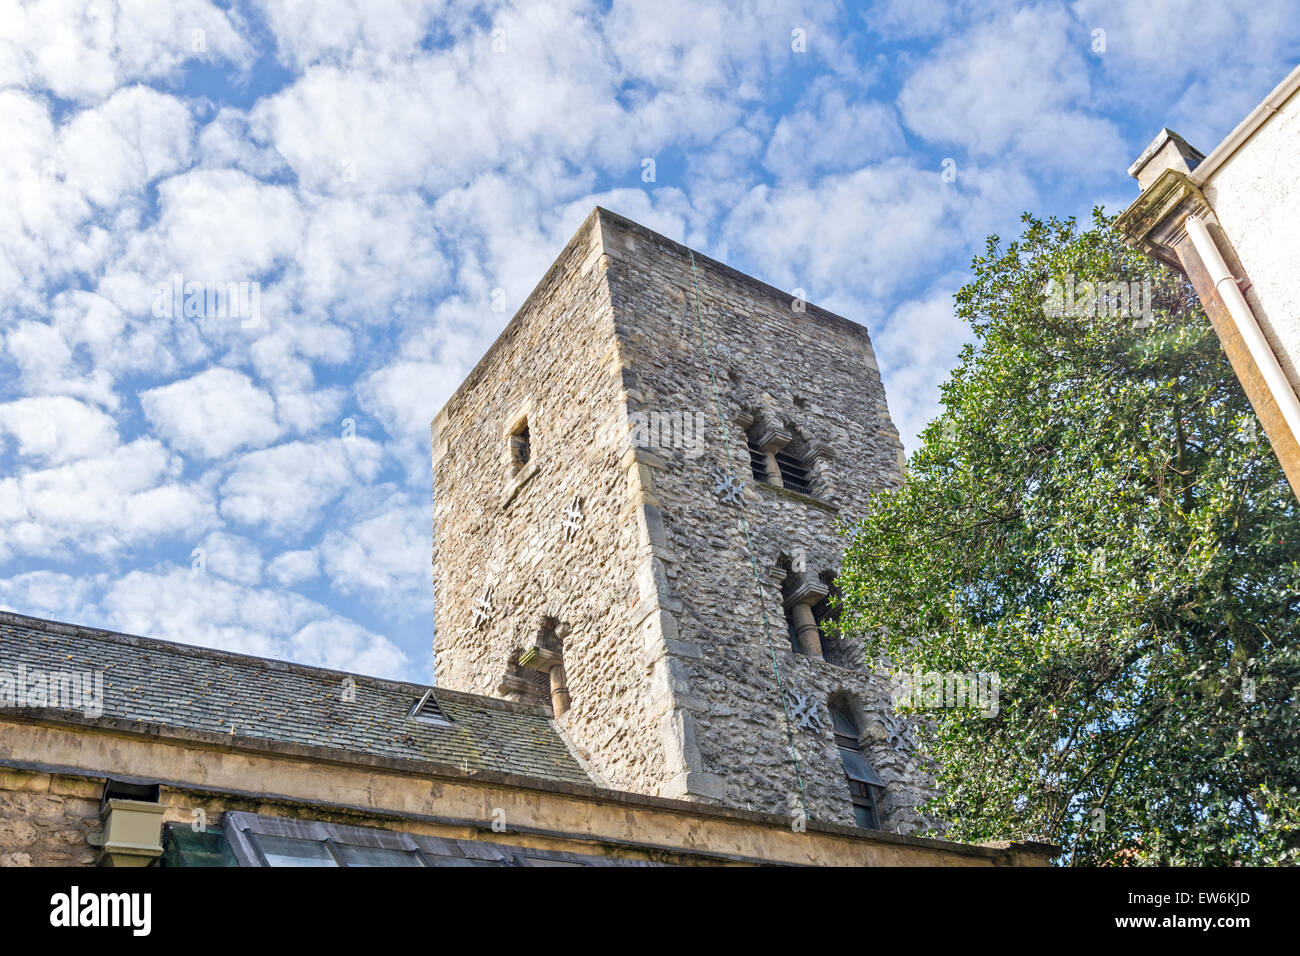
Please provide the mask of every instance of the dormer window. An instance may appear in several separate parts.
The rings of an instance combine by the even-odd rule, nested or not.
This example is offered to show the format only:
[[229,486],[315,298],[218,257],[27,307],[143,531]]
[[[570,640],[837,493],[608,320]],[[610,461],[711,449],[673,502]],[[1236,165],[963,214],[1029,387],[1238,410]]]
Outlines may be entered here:
[[431,688],[415,702],[408,714],[411,719],[421,722],[443,726],[451,726],[451,721],[447,719],[441,710]]

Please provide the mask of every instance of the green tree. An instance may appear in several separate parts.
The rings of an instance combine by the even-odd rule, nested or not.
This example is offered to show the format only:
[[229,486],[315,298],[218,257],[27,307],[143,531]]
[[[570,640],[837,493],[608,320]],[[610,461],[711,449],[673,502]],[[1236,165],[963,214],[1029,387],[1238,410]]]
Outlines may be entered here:
[[[941,788],[929,810],[952,825],[949,836],[969,842],[1030,834],[1062,844],[1064,863],[1199,865],[1296,861],[1300,838],[1300,653],[1300,516],[1295,498],[1193,292],[1184,279],[1127,247],[1098,209],[1091,229],[1026,216],[1023,236],[1006,246],[993,236],[955,301],[975,334],[941,393],[944,414],[925,429],[901,490],[879,493],[851,533],[841,575],[841,631],[865,636],[867,657],[903,673],[991,671],[1001,678],[999,714],[988,719],[969,709],[931,706],[916,714],[917,737]],[[1151,311],[1134,318],[1111,291],[1090,311],[1086,284],[1151,281]],[[1073,309],[1057,307],[1066,288],[1077,293]]]

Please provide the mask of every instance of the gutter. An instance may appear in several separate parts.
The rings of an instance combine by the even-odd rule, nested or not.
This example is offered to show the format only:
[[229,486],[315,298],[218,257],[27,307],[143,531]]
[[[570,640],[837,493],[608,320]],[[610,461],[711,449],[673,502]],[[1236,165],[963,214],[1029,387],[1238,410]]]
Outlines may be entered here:
[[[1300,401],[1285,375],[1275,355],[1264,336],[1252,311],[1203,221],[1197,215],[1189,215],[1185,221],[1186,231],[1216,291],[1219,295],[1277,405],[1284,420],[1292,435],[1300,439]],[[1291,75],[1300,83],[1300,68]]]

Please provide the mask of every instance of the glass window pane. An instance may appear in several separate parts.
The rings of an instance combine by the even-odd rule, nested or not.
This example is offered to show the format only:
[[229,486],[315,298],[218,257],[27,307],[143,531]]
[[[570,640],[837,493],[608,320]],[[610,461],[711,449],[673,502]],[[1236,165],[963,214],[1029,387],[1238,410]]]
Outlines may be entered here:
[[337,850],[345,865],[349,867],[419,867],[424,865],[414,853],[405,850],[367,847],[344,844],[337,844]]
[[861,752],[841,747],[840,754],[844,770],[849,779],[883,787],[883,780],[879,777]]
[[856,826],[864,828],[878,829],[878,825],[874,812],[870,806],[856,805],[854,807]]
[[488,860],[426,854],[430,867],[496,867],[505,866],[505,863]]
[[168,824],[164,825],[163,854],[158,865],[166,867],[237,867],[238,863],[228,844],[222,831],[218,829],[207,829],[196,832],[188,825]]
[[265,855],[269,866],[278,867],[334,867],[338,865],[326,846],[321,842],[285,837],[281,837],[258,834],[250,834]]
[[859,733],[858,729],[851,716],[838,706],[830,708],[835,733],[857,740]]
[[523,856],[526,866],[537,867],[581,867],[586,865],[578,862],[558,860],[528,856]]

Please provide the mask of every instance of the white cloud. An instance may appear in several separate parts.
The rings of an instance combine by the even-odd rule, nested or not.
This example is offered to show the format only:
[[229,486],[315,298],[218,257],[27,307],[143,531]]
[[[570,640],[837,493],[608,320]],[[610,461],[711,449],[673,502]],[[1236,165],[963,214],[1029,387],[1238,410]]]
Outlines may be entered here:
[[257,545],[249,539],[223,532],[212,532],[199,543],[198,555],[191,553],[191,569],[211,574],[246,585],[261,584],[263,559]]
[[1147,125],[1137,141],[1130,143],[1128,161],[1132,161],[1163,126],[1174,128],[1206,154],[1295,67],[1300,23],[1293,0],[1229,0],[1209,5],[1190,0],[1145,0],[1140,5],[1119,0],[1076,0],[1071,9],[1086,27],[1105,30],[1106,51],[1095,59],[1106,78],[1105,97],[1114,110],[1147,117]]
[[318,550],[324,569],[335,589],[344,594],[363,596],[379,610],[406,616],[432,610],[431,577],[431,514],[426,506],[404,504],[395,497],[379,513],[355,523],[344,531],[331,531],[325,535]]
[[119,443],[115,419],[75,399],[64,397],[31,397],[0,405],[0,434],[6,433],[17,438],[19,454],[39,459],[46,463],[60,464],[71,460],[108,454]]
[[873,344],[879,361],[893,420],[909,455],[919,447],[916,437],[925,426],[941,413],[939,385],[948,378],[963,345],[974,338],[971,328],[956,315],[952,297],[962,277],[953,275],[950,286],[940,285],[922,298],[903,302],[873,334]]
[[119,401],[113,392],[114,378],[107,368],[94,368],[81,374],[81,364],[74,358],[74,345],[54,326],[34,321],[23,321],[14,324],[4,336],[4,352],[12,359],[20,373],[20,385],[28,394],[66,394],[84,398],[110,408],[116,407]]
[[926,56],[904,86],[898,100],[905,123],[916,133],[937,143],[958,145],[978,157],[1019,157],[1059,172],[1110,176],[1127,165],[1127,151],[1115,123],[1095,115],[1087,62],[1088,34],[1063,10],[1039,7],[1019,9],[949,38]]
[[267,576],[284,587],[291,587],[319,576],[320,570],[318,558],[315,549],[307,549],[284,552],[275,557],[267,567]]
[[144,392],[140,395],[141,405],[155,432],[181,451],[208,459],[221,458],[240,447],[265,445],[279,438],[281,430],[275,419],[275,405],[270,395],[255,386],[247,376],[229,369],[214,368],[190,378]]
[[360,487],[375,479],[380,464],[381,448],[375,441],[357,436],[349,439],[335,438],[308,442],[296,441],[244,455],[236,461],[233,471],[220,487],[222,515],[246,525],[257,526],[270,533],[303,532],[319,523],[322,509],[350,487]]
[[0,215],[0,294],[5,297],[6,305],[40,309],[43,303],[40,293],[49,277],[75,268],[94,273],[102,262],[107,235],[103,229],[81,228],[90,208],[81,193],[63,179],[58,162],[58,134],[47,107],[40,98],[17,89],[0,89],[0,138],[6,146],[0,153],[0,176],[6,184],[6,200]]
[[269,138],[294,169],[304,187],[319,193],[376,193],[423,187],[440,191],[462,182],[476,171],[492,166],[500,157],[500,140],[510,132],[492,120],[497,108],[470,83],[462,80],[452,60],[429,56],[400,64],[381,75],[324,66],[311,68],[290,88],[258,104],[252,114],[255,131]]
[[275,37],[279,59],[290,66],[301,67],[323,60],[350,62],[374,61],[387,56],[407,56],[413,52],[433,26],[444,32],[455,29],[462,14],[452,8],[456,5],[439,0],[336,0],[332,2],[288,3],[259,0],[258,5]]
[[253,52],[242,36],[246,29],[237,15],[202,0],[176,0],[162,5],[144,0],[112,0],[87,6],[79,0],[39,0],[29,3],[7,3],[0,19],[0,85],[29,85],[45,87],[62,98],[89,99],[107,96],[117,87],[136,80],[150,80],[173,76],[187,60],[201,60],[247,64]]
[[818,98],[816,103],[781,118],[772,134],[764,158],[764,165],[783,179],[812,180],[824,173],[858,168],[867,163],[901,152],[905,143],[894,109],[890,104],[875,102],[849,103],[842,92],[827,88]]
[[[711,5],[679,0],[648,4],[635,0],[615,0],[603,28],[618,63],[630,74],[660,88],[698,90],[739,90],[756,98],[768,72],[790,69],[805,62],[795,58],[839,61],[843,54],[839,47],[841,32],[833,26],[837,7],[829,2],[789,2],[785,0],[738,0],[732,3]],[[802,31],[805,41],[803,54],[794,51],[794,30]]]
[[[375,372],[358,386],[364,407],[379,417],[388,431],[395,436],[422,439],[428,438],[430,423],[474,362],[463,353],[453,351],[446,362],[396,361]],[[482,349],[476,348],[472,353],[475,358],[482,353]]]
[[422,683],[427,681],[413,674],[408,657],[388,640],[348,620],[332,615],[309,623],[289,637],[286,656],[293,660],[307,665],[401,679]]
[[430,294],[444,286],[450,274],[440,246],[437,225],[426,206],[389,195],[319,200],[310,209],[303,242],[294,259],[296,280],[290,293],[295,310],[310,318],[357,324],[385,324],[426,311]]
[[76,621],[85,603],[93,592],[94,582],[86,577],[41,570],[16,575],[6,579],[0,579],[0,608],[33,616],[66,621]]
[[34,555],[111,554],[136,543],[152,542],[168,534],[191,534],[212,522],[215,517],[211,496],[201,487],[180,483],[181,461],[153,439],[139,439],[100,456],[0,479],[0,562],[18,553]]
[[57,162],[71,184],[78,188],[87,199],[102,207],[110,207],[141,189],[149,182],[188,166],[191,154],[192,118],[181,100],[144,87],[133,87],[119,91],[100,106],[80,112],[63,128]]
[[[891,40],[935,37],[965,22],[971,3],[958,0],[876,0],[862,16],[865,25],[879,35]],[[988,0],[978,0],[978,7],[984,11],[995,5]]]
[[[186,282],[195,281],[203,283],[251,281],[292,259],[302,244],[305,221],[300,201],[294,190],[286,186],[266,184],[240,171],[198,169],[166,179],[157,189],[161,213],[156,226],[132,239],[127,252],[139,272],[148,276],[150,283],[167,283],[174,272],[182,274]],[[146,303],[136,303],[142,312]]]
[[964,171],[955,183],[944,182],[939,168],[918,169],[895,158],[844,175],[825,177],[814,185],[759,186],[741,199],[724,223],[724,258],[741,253],[756,265],[759,277],[785,290],[804,289],[810,302],[833,308],[834,295],[846,293],[880,300],[926,275],[957,252],[976,247],[997,214],[1008,214],[1007,198],[1019,204],[1029,190],[1020,176],[1006,172],[982,175],[976,170]]
[[412,679],[408,658],[388,640],[302,596],[278,589],[251,587],[215,575],[175,568],[156,571],[133,571],[108,586],[96,613],[107,625],[123,631],[255,655],[294,660],[306,664],[403,679]]

